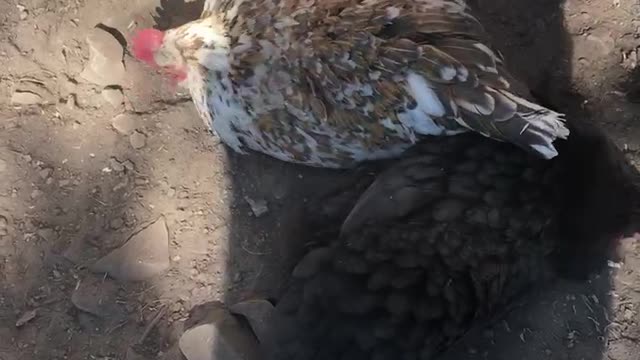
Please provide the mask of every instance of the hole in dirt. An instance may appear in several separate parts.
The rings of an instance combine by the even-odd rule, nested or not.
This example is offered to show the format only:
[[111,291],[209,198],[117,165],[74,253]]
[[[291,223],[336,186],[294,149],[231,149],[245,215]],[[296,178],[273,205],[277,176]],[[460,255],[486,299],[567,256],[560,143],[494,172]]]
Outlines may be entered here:
[[123,91],[123,90],[122,86],[118,85],[109,85],[105,87],[105,89],[110,90],[118,90]]

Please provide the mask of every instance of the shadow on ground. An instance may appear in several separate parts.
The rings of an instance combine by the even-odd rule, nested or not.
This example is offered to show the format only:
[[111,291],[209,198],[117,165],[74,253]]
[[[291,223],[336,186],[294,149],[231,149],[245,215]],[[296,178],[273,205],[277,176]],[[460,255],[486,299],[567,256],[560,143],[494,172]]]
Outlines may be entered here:
[[[309,242],[317,240],[308,231],[308,220],[303,217],[304,204],[308,199],[321,197],[322,192],[329,193],[359,177],[351,173],[333,173],[288,165],[259,155],[241,156],[230,154],[228,163],[233,187],[233,215],[230,220],[227,292],[224,298],[228,303],[254,297],[279,300],[291,270]],[[604,358],[609,326],[613,315],[611,307],[612,279],[608,268],[586,281],[560,281],[538,287],[518,302],[493,325],[473,330],[442,358],[537,358],[544,356],[552,358],[599,359]],[[479,0],[471,2],[515,75],[529,84],[535,96],[548,105],[566,113],[571,122],[596,122],[583,107],[584,99],[573,90],[570,80],[571,41],[563,26],[563,2],[556,0],[539,1],[534,4],[528,1],[494,1]],[[610,199],[588,198],[592,205],[602,200],[602,207],[592,206],[591,211],[570,217],[579,226],[615,216],[615,206]],[[269,211],[257,218],[251,204],[267,204]],[[568,239],[568,249],[583,250],[580,239]],[[607,233],[610,223],[584,230]],[[485,334],[493,332],[494,343],[488,344]],[[572,211],[581,212],[583,207],[576,205]]]
[[[154,289],[155,281],[133,283],[116,281],[101,273],[92,273],[88,268],[99,258],[127,242],[130,237],[158,218],[143,206],[146,182],[136,168],[136,163],[142,163],[140,155],[124,147],[112,143],[113,138],[81,138],[63,131],[61,125],[49,120],[39,111],[31,112],[27,109],[2,111],[2,133],[0,137],[3,163],[0,204],[0,215],[5,223],[0,239],[0,314],[10,316],[1,318],[2,342],[0,358],[65,359],[126,357],[127,348],[111,338],[116,334],[128,339],[131,347],[144,347],[154,340],[145,329],[163,305]],[[167,319],[158,318],[153,325],[166,328]],[[45,132],[42,128],[42,121],[48,121]]]
[[[136,152],[116,137],[96,138],[65,134],[56,129],[74,127],[48,112],[6,111],[1,134],[4,166],[0,203],[0,226],[6,219],[5,234],[0,236],[0,321],[0,339],[0,351],[6,358],[65,359],[105,358],[128,359],[180,358],[176,346],[190,308],[207,301],[221,300],[229,304],[249,298],[266,298],[278,301],[287,287],[290,271],[312,242],[332,240],[312,232],[310,217],[315,211],[307,205],[368,176],[368,170],[337,172],[293,166],[259,155],[239,156],[229,152],[218,162],[223,147],[193,124],[200,122],[190,104],[180,103],[162,107],[158,115],[139,110],[135,115],[149,135],[146,152]],[[535,288],[492,323],[472,330],[445,354],[442,359],[525,359],[603,359],[607,343],[629,324],[615,319],[613,304],[616,288],[608,268],[586,281],[559,281]],[[571,121],[599,122],[570,83],[571,40],[563,26],[563,2],[556,0],[531,1],[519,0],[475,0],[471,2],[515,75],[526,81],[540,100],[565,113]],[[121,244],[161,215],[167,219],[172,267],[167,274],[141,283],[127,283],[89,272],[85,267]],[[581,199],[578,195],[571,219],[578,228],[589,222],[588,233],[606,232],[599,221],[616,216],[616,197]],[[197,17],[203,1],[162,0],[155,19],[159,28],[174,27]],[[225,164],[226,168],[191,168],[189,158],[196,163]],[[626,93],[630,102],[636,98],[637,79],[633,77]],[[591,249],[577,239],[568,239],[567,249]],[[74,305],[70,298],[79,288],[90,295]],[[193,117],[193,123],[176,121],[186,114]],[[229,182],[220,189],[206,189],[220,182]],[[37,124],[49,120],[45,132]],[[581,206],[600,202],[602,207]],[[631,292],[621,295],[635,301]],[[161,198],[176,196],[166,204]],[[90,126],[102,126],[88,118]]]

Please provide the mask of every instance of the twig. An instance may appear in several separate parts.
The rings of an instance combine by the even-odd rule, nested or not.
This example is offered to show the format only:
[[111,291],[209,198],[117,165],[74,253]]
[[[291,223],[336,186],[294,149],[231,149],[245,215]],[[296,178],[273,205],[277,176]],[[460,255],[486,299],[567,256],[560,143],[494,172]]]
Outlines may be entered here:
[[145,329],[138,341],[138,344],[142,344],[151,331],[156,325],[163,316],[167,310],[167,306],[165,305],[160,309]]

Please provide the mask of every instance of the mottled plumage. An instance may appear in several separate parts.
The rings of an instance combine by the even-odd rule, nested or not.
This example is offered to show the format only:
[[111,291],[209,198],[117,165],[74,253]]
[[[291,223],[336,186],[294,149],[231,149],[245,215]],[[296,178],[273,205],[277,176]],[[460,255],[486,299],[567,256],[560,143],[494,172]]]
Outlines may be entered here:
[[[519,295],[529,298],[560,276],[585,278],[604,267],[620,235],[638,230],[637,212],[640,196],[637,173],[624,170],[623,154],[599,132],[573,127],[571,139],[559,145],[560,155],[550,161],[533,158],[506,145],[468,134],[445,138],[441,137],[415,147],[400,161],[391,161],[389,166],[374,164],[383,171],[364,172],[354,182],[330,195],[322,195],[308,202],[305,227],[313,236],[301,242],[314,245],[295,266],[276,304],[276,314],[266,317],[272,341],[262,342],[267,360],[374,359],[441,359],[440,353],[471,329],[480,329],[501,319],[501,315],[511,310],[512,301]],[[480,354],[477,359],[508,359],[512,357],[484,357]],[[468,359],[464,356],[449,359]]]
[[566,138],[569,132],[563,123],[562,115],[528,101],[526,91],[519,88],[504,68],[502,59],[490,46],[486,33],[462,0],[208,0],[201,19],[165,32],[161,47],[150,46],[134,39],[134,51],[140,59],[152,54],[150,63],[174,72],[184,70],[196,106],[205,123],[228,145],[240,153],[247,148],[287,161],[314,166],[335,168],[350,167],[361,161],[398,156],[424,135],[452,135],[471,130],[497,140],[511,142],[548,160],[558,154],[552,142],[557,138]]

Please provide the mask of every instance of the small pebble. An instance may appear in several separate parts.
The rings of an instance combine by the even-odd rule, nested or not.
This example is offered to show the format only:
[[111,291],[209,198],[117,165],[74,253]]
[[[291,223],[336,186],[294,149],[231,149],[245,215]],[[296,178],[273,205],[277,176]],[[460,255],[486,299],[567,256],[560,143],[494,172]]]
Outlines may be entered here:
[[146,144],[146,136],[138,131],[134,131],[130,136],[129,138],[131,146],[135,149],[139,149],[143,148]]
[[245,201],[250,205],[252,212],[254,216],[259,217],[267,213],[269,209],[268,208],[267,201],[263,199],[259,199],[255,200],[249,197],[250,196],[245,196]]
[[135,165],[132,161],[128,160],[127,160],[122,163],[127,170],[132,172],[135,171]]
[[110,33],[98,28],[93,28],[88,34],[86,39],[90,53],[90,58],[80,76],[85,80],[91,83],[106,86],[121,84],[124,80],[126,76],[123,60],[124,50],[121,45]]
[[112,119],[111,122],[112,127],[119,133],[123,135],[128,135],[135,131],[137,124],[136,118],[132,115],[128,114],[119,114]]
[[117,172],[121,172],[125,170],[125,166],[116,159],[114,158],[110,158],[109,163],[109,167],[113,170]]
[[124,222],[122,218],[115,218],[110,221],[110,224],[111,228],[115,230],[119,229],[123,226]]
[[50,176],[53,171],[51,168],[45,168],[39,171],[39,175],[42,179],[46,179]]
[[37,314],[37,310],[33,309],[22,314],[18,320],[16,322],[15,326],[17,327],[21,327],[35,318]]
[[122,105],[124,98],[121,90],[120,89],[112,88],[105,88],[101,93],[102,96],[105,101],[114,107],[118,107]]

